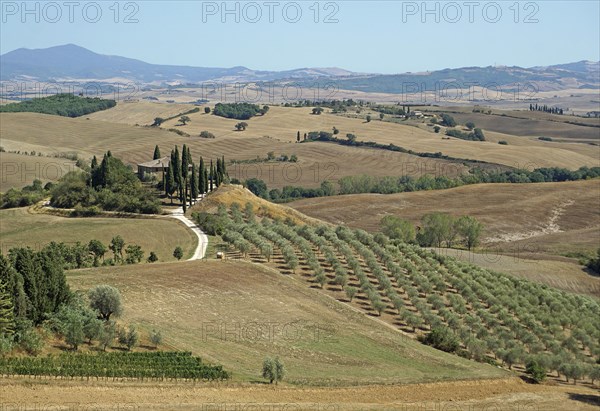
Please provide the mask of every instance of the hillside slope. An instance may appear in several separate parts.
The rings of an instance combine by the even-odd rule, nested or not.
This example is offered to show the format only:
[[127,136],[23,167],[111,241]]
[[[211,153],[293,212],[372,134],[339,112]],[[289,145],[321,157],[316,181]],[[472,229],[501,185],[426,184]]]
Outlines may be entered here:
[[124,299],[124,320],[147,328],[161,329],[168,345],[183,350],[189,350],[207,360],[220,363],[233,372],[234,380],[253,381],[258,380],[263,358],[267,356],[280,356],[287,369],[287,381],[292,384],[353,385],[375,383],[398,383],[507,377],[507,373],[489,365],[476,363],[427,347],[376,321],[306,286],[302,283],[255,264],[215,260],[82,270],[68,273],[68,282],[76,289],[87,289],[97,284],[110,284],[120,289]]

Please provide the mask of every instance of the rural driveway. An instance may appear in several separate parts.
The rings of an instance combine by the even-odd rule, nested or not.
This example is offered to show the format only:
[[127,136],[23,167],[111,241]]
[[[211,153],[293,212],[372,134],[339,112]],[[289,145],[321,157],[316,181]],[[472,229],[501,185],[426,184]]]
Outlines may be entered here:
[[208,244],[208,238],[204,232],[191,220],[184,215],[182,207],[172,210],[170,216],[179,220],[182,222],[194,232],[198,238],[198,245],[193,255],[189,260],[199,260],[205,257]]

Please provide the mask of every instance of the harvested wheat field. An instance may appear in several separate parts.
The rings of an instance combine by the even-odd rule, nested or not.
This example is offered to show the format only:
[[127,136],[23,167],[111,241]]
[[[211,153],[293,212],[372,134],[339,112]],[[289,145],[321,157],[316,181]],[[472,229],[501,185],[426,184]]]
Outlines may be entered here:
[[600,226],[600,209],[597,202],[600,197],[600,179],[586,181],[530,184],[486,184],[468,185],[447,190],[425,191],[385,195],[375,194],[359,194],[298,200],[287,204],[304,214],[336,224],[341,224],[376,232],[382,217],[389,214],[397,215],[418,225],[423,215],[434,212],[445,212],[455,216],[468,215],[475,217],[484,224],[483,240],[487,243],[496,243],[530,239],[538,236],[566,231],[586,229]]
[[600,397],[596,391],[580,386],[555,386],[526,384],[518,378],[505,379],[382,386],[362,386],[347,388],[323,388],[255,385],[230,383],[212,384],[117,382],[105,383],[101,382],[55,381],[50,385],[45,381],[21,379],[7,380],[0,386],[0,395],[12,399],[3,408],[9,410],[42,404],[49,409],[64,404],[64,399],[68,398],[71,405],[86,409],[118,409],[205,410],[306,410],[395,410],[410,411],[433,410],[498,410],[503,411],[528,410],[584,411],[597,409],[600,404]]
[[[155,145],[159,146],[163,155],[168,155],[175,145],[187,144],[196,162],[202,155],[206,161],[223,156],[228,160],[252,160],[258,157],[265,160],[268,152],[273,151],[276,156],[284,154],[298,156],[298,162],[261,162],[253,164],[231,164],[228,170],[230,177],[242,180],[254,177],[262,179],[271,187],[281,187],[288,185],[315,187],[325,180],[336,180],[344,176],[368,173],[375,176],[402,175],[420,176],[424,174],[445,175],[453,177],[466,171],[467,167],[460,163],[438,159],[424,158],[403,153],[366,148],[359,148],[320,143],[298,144],[290,141],[296,137],[296,130],[287,129],[284,133],[268,134],[252,127],[243,132],[230,131],[235,121],[198,113],[189,116],[201,116],[227,129],[225,134],[219,135],[217,130],[212,129],[217,135],[217,139],[205,139],[197,137],[186,137],[160,128],[142,127],[76,118],[70,118],[28,113],[1,113],[0,120],[3,146],[8,150],[35,150],[45,154],[66,153],[78,153],[82,158],[91,159],[92,155],[101,156],[108,148],[116,156],[133,166],[151,159]],[[177,128],[185,131],[195,123]],[[260,118],[250,120],[251,127]]]
[[79,169],[75,166],[75,162],[64,158],[55,158],[42,156],[0,152],[0,192],[5,192],[11,188],[15,188],[19,189],[30,184],[36,179],[40,180],[44,183],[57,181],[68,172]]

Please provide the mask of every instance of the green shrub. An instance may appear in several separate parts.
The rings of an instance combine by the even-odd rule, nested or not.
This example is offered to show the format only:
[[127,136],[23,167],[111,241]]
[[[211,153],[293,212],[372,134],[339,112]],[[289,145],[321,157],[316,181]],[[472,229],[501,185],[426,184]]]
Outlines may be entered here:
[[[433,328],[425,337],[421,337],[421,341],[425,344],[429,345],[439,350],[452,353],[457,351],[459,347],[459,341],[457,337],[447,327],[443,326],[441,327]],[[467,358],[471,355],[467,353]]]

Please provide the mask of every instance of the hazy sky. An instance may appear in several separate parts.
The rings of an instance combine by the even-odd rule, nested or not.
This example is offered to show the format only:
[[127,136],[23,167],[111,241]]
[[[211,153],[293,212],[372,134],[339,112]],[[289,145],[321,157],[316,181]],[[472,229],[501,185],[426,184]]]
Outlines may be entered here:
[[28,2],[1,0],[0,50],[2,54],[20,47],[41,48],[70,43],[78,44],[99,53],[125,56],[153,63],[201,66],[229,67],[241,65],[255,69],[278,70],[305,67],[340,67],[355,71],[389,73],[432,70],[450,67],[501,65],[535,66],[586,60],[600,60],[600,9],[598,1],[475,1],[439,2],[363,1],[260,1],[254,2],[150,1],[121,2],[107,1],[80,1]]

